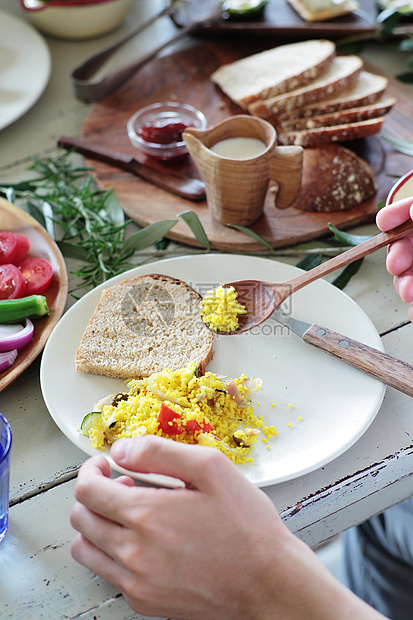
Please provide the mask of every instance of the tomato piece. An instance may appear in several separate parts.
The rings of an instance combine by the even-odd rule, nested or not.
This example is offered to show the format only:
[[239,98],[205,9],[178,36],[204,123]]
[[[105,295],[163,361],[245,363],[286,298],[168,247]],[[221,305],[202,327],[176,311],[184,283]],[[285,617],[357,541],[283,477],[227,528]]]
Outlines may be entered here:
[[53,269],[51,264],[46,259],[38,258],[26,258],[19,266],[24,281],[26,285],[26,290],[25,295],[29,296],[35,294],[43,294],[49,287],[51,283],[53,275]]
[[166,434],[173,436],[178,435],[184,432],[184,428],[179,424],[178,420],[182,418],[181,414],[177,412],[172,409],[164,402],[162,402],[158,416],[157,420],[159,424],[160,429]]
[[18,242],[15,234],[7,231],[2,231],[0,234],[0,265],[5,264],[14,263],[16,253],[17,253]]
[[17,241],[16,255],[14,256],[13,263],[17,265],[23,261],[26,257],[28,253],[30,246],[30,241],[27,236],[22,234],[14,233]]
[[25,295],[26,290],[24,279],[19,269],[14,264],[5,264],[0,266],[0,300],[13,299],[17,299]]
[[214,430],[212,426],[209,422],[205,422],[205,420],[202,421],[202,424],[200,424],[195,420],[189,420],[185,423],[185,427],[187,431],[193,434],[197,433],[198,432],[202,432],[206,433],[211,432]]

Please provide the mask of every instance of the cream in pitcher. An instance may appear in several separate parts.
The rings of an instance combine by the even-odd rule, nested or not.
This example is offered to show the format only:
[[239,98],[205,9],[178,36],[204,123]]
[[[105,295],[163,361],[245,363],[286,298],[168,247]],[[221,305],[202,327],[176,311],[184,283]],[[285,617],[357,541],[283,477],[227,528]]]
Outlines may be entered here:
[[205,184],[208,206],[214,219],[223,224],[232,223],[242,225],[252,224],[262,215],[270,179],[278,183],[278,191],[276,195],[276,206],[282,209],[288,207],[298,195],[301,184],[303,153],[302,147],[292,146],[277,146],[277,136],[275,128],[265,120],[246,115],[238,115],[229,118],[206,130],[189,128],[183,133],[183,138]]

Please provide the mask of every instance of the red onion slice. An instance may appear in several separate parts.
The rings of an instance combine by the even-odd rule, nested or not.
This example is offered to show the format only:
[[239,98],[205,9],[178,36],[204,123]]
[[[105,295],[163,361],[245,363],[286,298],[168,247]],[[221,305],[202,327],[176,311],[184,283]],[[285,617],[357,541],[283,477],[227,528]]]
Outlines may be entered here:
[[18,353],[17,349],[13,349],[15,350],[0,353],[0,373],[7,369],[14,364],[15,361],[17,357]]
[[32,341],[34,330],[33,322],[29,319],[25,319],[24,325],[12,325],[0,324],[0,353],[15,350],[13,349],[19,350],[27,346]]

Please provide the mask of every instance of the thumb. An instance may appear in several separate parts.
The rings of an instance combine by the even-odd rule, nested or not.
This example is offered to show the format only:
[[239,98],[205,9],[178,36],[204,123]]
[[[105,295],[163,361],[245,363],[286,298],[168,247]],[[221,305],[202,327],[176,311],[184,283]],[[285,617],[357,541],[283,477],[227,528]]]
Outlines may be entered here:
[[151,435],[134,439],[118,439],[111,448],[111,456],[118,465],[130,471],[148,474],[160,474],[175,478],[183,482],[188,487],[206,491],[217,486],[217,480],[224,484],[223,479],[227,480],[229,476],[243,476],[226,456],[217,449],[208,447],[178,443],[172,440]]

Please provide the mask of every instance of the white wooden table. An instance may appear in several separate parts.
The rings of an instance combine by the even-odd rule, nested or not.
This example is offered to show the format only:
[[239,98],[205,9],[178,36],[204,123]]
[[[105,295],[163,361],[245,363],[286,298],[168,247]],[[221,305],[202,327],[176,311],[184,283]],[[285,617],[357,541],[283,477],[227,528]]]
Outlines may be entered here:
[[[10,421],[13,433],[9,534],[0,548],[0,618],[49,618],[53,620],[69,618],[124,620],[143,617],[132,613],[120,594],[111,586],[75,563],[70,557],[69,546],[74,535],[68,519],[77,471],[86,456],[63,435],[50,416],[44,404],[39,386],[39,358],[26,372],[0,394],[0,410]],[[291,530],[313,547],[411,495],[413,491],[413,403],[410,398],[388,388],[381,409],[370,428],[352,448],[329,464],[310,474],[265,489]],[[149,0],[135,3],[128,19],[118,31],[98,39],[76,43],[46,38],[54,62],[51,79],[43,96],[23,117],[0,133],[0,182],[21,180],[26,177],[30,156],[53,153],[59,135],[78,137],[89,106],[73,98],[69,78],[70,71],[91,53],[114,41],[148,13],[157,2]],[[381,335],[387,352],[413,364],[413,325],[406,323],[407,309],[394,292],[391,278],[385,270],[385,249],[366,258],[360,271],[345,290],[368,315]],[[371,45],[363,56],[393,75],[399,71],[403,61],[402,55]],[[166,19],[155,27],[155,35],[143,36],[139,43],[141,50],[150,49],[154,38],[161,40],[174,30],[172,24]],[[1,0],[0,8],[25,20],[17,0]],[[161,257],[191,252],[190,248],[171,244]],[[276,258],[294,265],[300,257],[282,251]],[[376,233],[374,225],[366,225],[353,231],[362,234]]]

